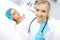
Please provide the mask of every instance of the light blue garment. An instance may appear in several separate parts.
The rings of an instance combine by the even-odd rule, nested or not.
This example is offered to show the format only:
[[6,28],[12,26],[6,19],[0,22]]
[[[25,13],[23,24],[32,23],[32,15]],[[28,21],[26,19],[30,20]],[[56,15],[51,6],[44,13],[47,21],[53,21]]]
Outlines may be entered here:
[[50,31],[48,23],[46,25],[44,29],[42,35],[41,32],[45,24],[44,22],[42,25],[41,23],[41,26],[38,32],[35,37],[35,40],[45,40],[44,35],[48,32]]
[[6,13],[6,17],[11,20],[13,20],[13,19],[11,11],[13,8],[11,8],[7,10]]

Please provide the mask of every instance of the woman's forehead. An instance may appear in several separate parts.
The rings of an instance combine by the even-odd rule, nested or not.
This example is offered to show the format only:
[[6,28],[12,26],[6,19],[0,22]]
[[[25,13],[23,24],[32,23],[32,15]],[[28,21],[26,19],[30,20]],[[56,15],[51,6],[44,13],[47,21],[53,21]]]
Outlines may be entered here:
[[16,10],[12,9],[11,12],[16,12]]
[[45,4],[39,4],[41,5],[37,5],[33,8],[38,9],[49,9],[46,7],[49,7]]

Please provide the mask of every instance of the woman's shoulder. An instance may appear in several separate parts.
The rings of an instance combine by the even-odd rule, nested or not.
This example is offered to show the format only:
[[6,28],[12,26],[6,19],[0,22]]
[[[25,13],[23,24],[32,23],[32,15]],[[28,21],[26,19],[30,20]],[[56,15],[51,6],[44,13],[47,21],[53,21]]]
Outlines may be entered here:
[[54,18],[49,18],[49,21],[53,22],[57,20]]
[[57,30],[60,26],[60,20],[58,20],[54,18],[50,18],[48,22],[49,24],[50,30],[53,31]]
[[50,26],[50,31],[54,31],[55,29],[56,19],[55,18],[51,18],[48,20],[49,28]]
[[58,20],[54,18],[50,18],[49,21],[50,24],[59,25],[60,24],[60,20]]

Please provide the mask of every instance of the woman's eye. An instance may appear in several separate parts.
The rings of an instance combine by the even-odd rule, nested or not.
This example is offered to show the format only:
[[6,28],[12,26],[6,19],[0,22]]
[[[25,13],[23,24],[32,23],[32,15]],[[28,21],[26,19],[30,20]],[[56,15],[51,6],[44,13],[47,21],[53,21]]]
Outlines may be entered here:
[[12,14],[15,15],[15,13]]
[[44,13],[47,11],[43,10],[41,11]]
[[39,11],[39,9],[36,9],[36,11]]

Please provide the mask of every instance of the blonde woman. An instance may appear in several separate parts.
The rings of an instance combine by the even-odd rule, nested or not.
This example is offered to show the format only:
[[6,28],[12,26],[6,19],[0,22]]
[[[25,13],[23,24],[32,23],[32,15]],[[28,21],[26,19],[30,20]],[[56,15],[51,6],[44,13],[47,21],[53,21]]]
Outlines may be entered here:
[[54,27],[53,29],[54,25],[53,19],[52,21],[49,17],[50,7],[50,3],[48,1],[44,0],[37,0],[35,3],[34,7],[35,11],[36,18],[34,19],[33,20],[30,25],[30,29],[29,34],[30,34],[29,38],[30,36],[29,40],[53,40],[54,36],[53,38],[54,34]]

